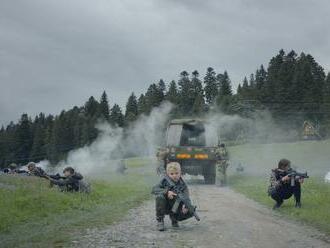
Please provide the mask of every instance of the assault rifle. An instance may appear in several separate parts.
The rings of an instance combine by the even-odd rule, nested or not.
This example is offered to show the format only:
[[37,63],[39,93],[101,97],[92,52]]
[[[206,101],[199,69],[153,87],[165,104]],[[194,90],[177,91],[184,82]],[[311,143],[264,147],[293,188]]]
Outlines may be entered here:
[[57,180],[61,179],[65,179],[67,178],[59,175],[61,174],[58,173],[54,175],[47,175],[49,178]]
[[290,177],[290,182],[291,186],[294,186],[295,185],[295,181],[296,181],[303,178],[309,178],[309,175],[308,177],[307,172],[303,173],[298,172],[292,169],[289,169],[289,170],[283,173],[282,172],[282,177],[286,176]]
[[200,222],[200,218],[196,212],[196,207],[192,205],[190,199],[183,193],[184,189],[184,187],[179,185],[177,185],[167,176],[165,176],[165,178],[170,187],[168,188],[172,191],[177,194],[176,196],[176,200],[171,210],[173,213],[177,213],[180,203],[182,202],[188,210],[188,212],[192,214],[198,222],[199,220]]
[[307,172],[303,173],[300,173],[292,169],[289,170],[287,175],[290,177],[291,185],[292,186],[296,185],[295,184],[295,181],[303,178],[309,178],[309,175],[308,177]]

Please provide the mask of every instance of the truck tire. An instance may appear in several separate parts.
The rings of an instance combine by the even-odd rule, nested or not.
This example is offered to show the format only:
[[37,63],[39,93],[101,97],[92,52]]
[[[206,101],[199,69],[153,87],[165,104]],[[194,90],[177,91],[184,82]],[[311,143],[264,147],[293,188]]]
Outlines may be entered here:
[[216,180],[216,170],[215,163],[214,163],[207,165],[205,169],[204,170],[204,174],[203,172],[205,184],[215,184]]

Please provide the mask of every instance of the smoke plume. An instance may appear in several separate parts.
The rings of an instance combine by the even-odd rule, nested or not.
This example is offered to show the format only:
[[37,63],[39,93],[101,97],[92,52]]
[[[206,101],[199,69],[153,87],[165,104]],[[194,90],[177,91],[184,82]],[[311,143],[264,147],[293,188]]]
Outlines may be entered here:
[[58,168],[63,168],[69,166],[84,174],[90,174],[93,170],[102,171],[115,171],[121,159],[134,156],[149,156],[155,153],[156,149],[160,144],[164,133],[163,131],[170,114],[173,105],[167,102],[156,108],[155,107],[148,116],[144,115],[141,116],[125,130],[119,127],[114,127],[106,123],[100,123],[95,127],[99,130],[99,134],[96,140],[91,144],[70,152],[66,160],[59,163]]

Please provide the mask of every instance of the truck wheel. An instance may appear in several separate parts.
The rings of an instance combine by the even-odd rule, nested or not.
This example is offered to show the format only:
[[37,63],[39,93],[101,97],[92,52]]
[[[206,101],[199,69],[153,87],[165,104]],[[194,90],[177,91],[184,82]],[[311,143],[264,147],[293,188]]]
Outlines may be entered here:
[[216,176],[214,175],[204,175],[204,178],[205,184],[215,184],[216,178]]
[[216,178],[215,164],[210,164],[210,166],[209,164],[204,172],[204,178],[205,184],[215,184]]

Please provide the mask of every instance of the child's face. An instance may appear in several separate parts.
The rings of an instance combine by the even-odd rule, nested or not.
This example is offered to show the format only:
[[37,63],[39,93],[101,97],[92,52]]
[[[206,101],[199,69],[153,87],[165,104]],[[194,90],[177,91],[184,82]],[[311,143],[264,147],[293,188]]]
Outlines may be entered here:
[[167,172],[167,174],[174,182],[178,182],[181,176],[181,170],[171,170]]
[[69,171],[65,171],[64,174],[65,177],[69,177],[71,174]]

